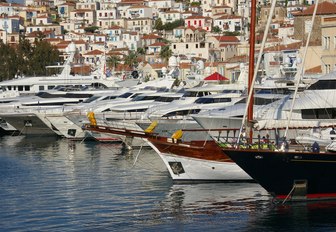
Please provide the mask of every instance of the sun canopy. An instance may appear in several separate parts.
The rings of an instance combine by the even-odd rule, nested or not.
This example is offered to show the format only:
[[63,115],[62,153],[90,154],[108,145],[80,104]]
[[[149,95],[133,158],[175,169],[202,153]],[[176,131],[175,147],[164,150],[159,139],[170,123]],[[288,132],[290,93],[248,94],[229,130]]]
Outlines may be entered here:
[[214,73],[209,76],[203,79],[206,81],[222,81],[229,80],[229,79],[223,76],[217,72]]

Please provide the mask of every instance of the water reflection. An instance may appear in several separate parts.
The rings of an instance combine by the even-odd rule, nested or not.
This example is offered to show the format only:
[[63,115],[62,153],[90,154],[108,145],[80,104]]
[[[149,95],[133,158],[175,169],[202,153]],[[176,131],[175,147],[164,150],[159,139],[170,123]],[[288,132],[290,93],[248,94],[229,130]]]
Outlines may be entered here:
[[283,204],[278,204],[274,205],[266,210],[257,214],[257,218],[253,220],[250,220],[249,231],[257,231],[261,229],[268,228],[274,228],[273,231],[335,231],[336,223],[336,202],[320,201],[322,202],[300,202],[282,205]]
[[154,151],[147,149],[125,151],[121,144],[73,141],[53,138],[19,137],[3,137],[0,141],[0,195],[2,202],[0,207],[1,229],[5,231],[26,231],[28,224],[31,231],[61,231],[65,230],[82,231],[152,231],[165,230],[192,231],[196,230],[237,231],[307,231],[311,229],[329,230],[336,225],[336,204],[323,205],[317,204],[279,206],[272,204],[270,196],[256,183],[218,183],[181,185],[173,183],[162,161]]
[[224,210],[239,211],[247,211],[254,210],[255,207],[261,204],[267,204],[270,202],[270,198],[266,191],[257,184],[253,183],[211,183],[207,184],[177,185],[172,185],[167,196],[166,204],[171,206],[174,211],[179,208],[183,209],[184,213],[213,213],[220,212]]

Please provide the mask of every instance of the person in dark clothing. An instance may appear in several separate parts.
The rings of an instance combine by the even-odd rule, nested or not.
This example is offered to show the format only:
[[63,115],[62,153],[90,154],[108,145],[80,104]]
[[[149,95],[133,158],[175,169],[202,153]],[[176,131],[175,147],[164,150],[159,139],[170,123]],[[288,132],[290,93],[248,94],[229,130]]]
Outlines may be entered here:
[[334,140],[335,137],[334,137],[336,133],[334,129],[334,127],[332,127],[330,132],[331,138],[331,140]]
[[320,152],[320,148],[319,144],[315,141],[312,146],[312,151],[315,152],[319,153]]

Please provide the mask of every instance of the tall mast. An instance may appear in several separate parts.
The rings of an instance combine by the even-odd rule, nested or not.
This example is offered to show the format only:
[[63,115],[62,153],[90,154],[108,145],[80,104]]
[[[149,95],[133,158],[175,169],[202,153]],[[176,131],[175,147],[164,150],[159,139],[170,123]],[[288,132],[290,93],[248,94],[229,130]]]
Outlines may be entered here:
[[[256,15],[256,0],[251,0],[251,15],[250,28],[250,32],[249,43],[250,41],[249,50],[249,62],[248,83],[248,92],[251,96],[248,107],[247,118],[247,124],[251,124],[250,123],[253,119],[253,106],[254,102],[253,97],[253,92],[251,93],[253,90],[252,86],[253,86],[254,65],[255,42],[255,35]],[[251,128],[250,127],[249,134],[250,142],[252,142],[253,132]]]

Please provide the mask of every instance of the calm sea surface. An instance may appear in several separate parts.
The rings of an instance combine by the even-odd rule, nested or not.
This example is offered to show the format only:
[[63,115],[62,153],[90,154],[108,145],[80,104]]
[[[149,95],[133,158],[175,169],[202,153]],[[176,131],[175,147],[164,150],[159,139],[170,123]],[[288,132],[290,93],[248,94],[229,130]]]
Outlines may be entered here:
[[18,136],[18,137],[0,137],[0,231],[166,231],[336,231],[336,204],[332,202],[308,204],[276,205],[271,202],[271,198],[259,185],[251,183],[221,183],[182,185],[173,184],[161,160],[152,150],[144,149],[125,153],[121,145],[90,142],[73,142],[62,139],[46,138],[40,137],[30,138]]

